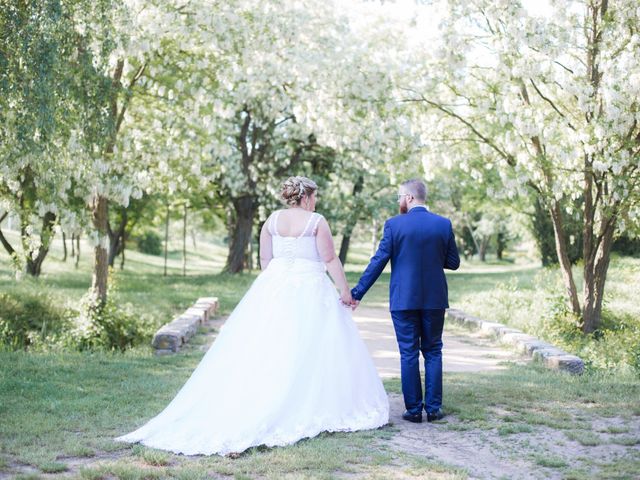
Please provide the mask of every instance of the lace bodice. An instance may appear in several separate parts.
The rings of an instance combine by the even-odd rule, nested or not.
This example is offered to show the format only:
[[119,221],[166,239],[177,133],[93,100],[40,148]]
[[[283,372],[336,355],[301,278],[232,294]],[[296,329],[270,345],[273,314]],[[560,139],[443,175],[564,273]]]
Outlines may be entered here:
[[322,216],[316,213],[312,213],[304,229],[300,235],[296,237],[292,236],[281,236],[277,229],[277,223],[280,211],[276,211],[271,217],[269,223],[269,231],[272,236],[272,242],[273,258],[298,259],[304,259],[318,262],[322,261],[317,248],[316,237],[318,224]]

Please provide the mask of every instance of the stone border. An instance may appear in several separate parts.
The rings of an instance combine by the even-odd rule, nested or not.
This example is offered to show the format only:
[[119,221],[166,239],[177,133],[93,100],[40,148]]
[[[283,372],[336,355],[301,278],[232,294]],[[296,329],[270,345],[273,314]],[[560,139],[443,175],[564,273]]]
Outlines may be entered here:
[[219,307],[219,302],[217,297],[202,297],[197,300],[194,305],[169,323],[162,326],[155,334],[152,341],[152,345],[157,355],[176,353],[197,332],[198,327],[215,315]]
[[448,309],[446,313],[446,319],[464,327],[482,332],[516,348],[519,352],[527,355],[549,368],[575,374],[582,374],[584,370],[584,364],[583,360],[533,336],[516,329],[508,327],[499,323],[486,321],[457,309]]

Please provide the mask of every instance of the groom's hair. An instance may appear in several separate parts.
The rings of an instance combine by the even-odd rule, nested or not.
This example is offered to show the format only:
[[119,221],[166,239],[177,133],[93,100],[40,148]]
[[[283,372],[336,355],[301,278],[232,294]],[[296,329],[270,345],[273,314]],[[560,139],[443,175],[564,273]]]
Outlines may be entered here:
[[424,202],[426,201],[427,192],[426,185],[419,179],[410,179],[405,181],[401,184],[413,197],[419,201]]

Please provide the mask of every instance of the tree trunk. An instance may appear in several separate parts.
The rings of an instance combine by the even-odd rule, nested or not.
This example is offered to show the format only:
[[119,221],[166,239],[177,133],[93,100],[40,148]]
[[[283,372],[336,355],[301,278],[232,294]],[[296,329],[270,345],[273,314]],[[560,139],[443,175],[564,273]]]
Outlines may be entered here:
[[26,252],[26,269],[27,273],[38,278],[41,272],[41,268],[45,258],[48,253],[53,236],[53,228],[55,224],[56,215],[51,212],[46,212],[43,218],[42,230],[40,235],[41,239],[41,244],[38,250],[35,259],[28,250],[28,246],[26,243],[27,234],[24,227],[22,233],[24,251]]
[[79,266],[80,256],[80,236],[79,232],[76,236],[76,257],[75,266],[76,270]]
[[555,241],[554,226],[549,211],[543,203],[538,194],[534,195],[532,201],[534,208],[534,212],[531,218],[531,224],[532,232],[540,254],[542,266],[546,267],[558,263],[558,256]]
[[260,259],[261,252],[260,245],[260,236],[262,229],[264,225],[264,222],[259,222],[259,223],[256,229],[253,241],[254,241],[257,246],[256,251],[255,257],[257,260],[257,268],[259,269],[262,267]]
[[483,237],[480,242],[479,257],[480,261],[482,262],[486,262],[486,256],[487,250],[489,245],[490,237]]
[[[606,215],[602,210],[598,237],[594,235],[598,204],[602,202],[601,193],[607,194],[607,181],[605,175],[596,174],[593,169],[594,160],[592,154],[584,154],[583,188],[584,206],[583,244],[584,266],[583,302],[584,308],[582,313],[583,329],[584,333],[590,333],[598,329],[600,324],[605,281],[608,269],[616,221],[615,214]],[[603,40],[601,27],[605,20],[609,3],[605,1],[588,4],[588,14],[592,21],[591,29],[584,29],[587,36],[587,58],[586,65],[589,78],[595,97],[599,89],[602,76],[599,70],[599,57],[600,45]],[[586,120],[590,125],[598,113],[595,111],[586,113]],[[594,184],[598,192],[594,199]]]
[[120,266],[120,270],[122,270],[124,269],[125,259],[125,247],[126,235],[123,235],[122,239],[121,258]]
[[[354,229],[358,221],[358,216],[355,212],[359,209],[355,208],[353,214],[348,216],[347,221],[341,243],[339,258],[343,266],[346,262],[346,261],[350,244],[350,240]],[[352,197],[357,201],[359,195],[362,191],[364,182],[364,177],[360,175],[354,184],[352,192]]]
[[373,257],[377,251],[378,239],[379,222],[378,218],[374,218],[373,222],[372,231],[371,243],[372,248],[371,253],[371,257]]
[[232,200],[235,211],[235,221],[231,224],[229,233],[230,239],[228,256],[224,270],[229,273],[239,273],[244,271],[245,266],[247,248],[250,241],[254,217],[257,211],[258,204],[256,198],[250,195],[243,196]]
[[343,266],[346,262],[346,261],[350,244],[351,237],[358,220],[357,215],[352,215],[348,217],[341,243],[339,254],[340,263],[341,262]]
[[[16,253],[14,249],[5,237],[1,229],[0,230],[0,241],[10,257],[14,256]],[[5,212],[0,218],[0,224],[8,214],[8,212]]]
[[342,237],[339,254],[339,259],[343,266],[345,264],[349,248],[351,235],[346,233],[345,233]]
[[99,242],[94,248],[94,265],[92,283],[92,290],[102,305],[106,302],[107,298],[108,266],[109,268],[108,257],[108,252],[106,246],[108,236],[107,232],[108,226],[108,198],[99,195],[93,200],[92,213],[93,226],[98,235]]
[[254,266],[253,261],[253,242],[251,236],[250,238],[247,247],[246,259],[245,264],[249,272],[253,271]]
[[507,244],[506,238],[506,234],[504,232],[500,231],[497,235],[496,242],[496,255],[498,260],[503,260],[503,254]]
[[71,257],[74,258],[75,258],[75,233],[72,233],[71,242]]
[[464,222],[471,238],[476,251],[476,252],[480,253],[481,247],[474,233],[471,223],[468,218],[467,215],[463,215],[463,224]]
[[[609,217],[601,220],[601,226],[600,233],[594,244],[592,239],[589,246],[589,255],[585,254],[584,269],[583,300],[582,325],[584,333],[592,333],[600,327],[605,284],[609,266],[615,230],[615,217]],[[588,224],[588,220],[585,224],[585,238]]]
[[563,227],[563,222],[560,204],[557,200],[552,200],[551,213],[554,229],[554,233],[556,248],[561,269],[562,276],[567,293],[568,304],[574,314],[580,316],[581,310],[576,287],[572,272],[570,259],[567,252],[567,246],[565,234]]
[[170,212],[169,204],[167,201],[166,207],[167,211],[166,212],[165,229],[164,250],[164,275],[166,278],[167,274],[168,249],[169,228]]
[[120,224],[115,232],[113,232],[108,223],[109,247],[109,254],[108,258],[109,266],[113,267],[117,256],[123,248],[125,232],[128,221],[128,216],[126,208],[121,208],[122,216]]
[[184,205],[183,228],[183,276],[186,276],[186,267],[187,257],[186,250],[187,228],[187,212],[188,210],[186,202]]
[[66,262],[67,258],[67,251],[66,236],[64,231],[62,231],[62,235],[63,253],[63,262]]

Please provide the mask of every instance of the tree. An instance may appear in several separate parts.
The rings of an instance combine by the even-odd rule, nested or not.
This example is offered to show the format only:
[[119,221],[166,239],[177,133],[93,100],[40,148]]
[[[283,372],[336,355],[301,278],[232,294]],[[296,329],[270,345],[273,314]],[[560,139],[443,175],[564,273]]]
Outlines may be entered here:
[[64,148],[69,136],[72,110],[72,71],[68,68],[67,59],[73,49],[73,24],[60,0],[45,0],[41,2],[6,2],[0,10],[0,75],[0,210],[16,213],[20,220],[22,256],[0,231],[0,240],[20,271],[25,265],[27,273],[38,277],[54,233],[53,229],[67,200],[70,186],[68,171],[70,160]]
[[[637,221],[640,192],[640,125],[638,121],[640,85],[637,79],[640,74],[637,1],[627,0],[612,3],[605,0],[554,1],[552,14],[547,17],[530,16],[519,2],[463,1],[454,0],[447,3],[447,18],[443,25],[441,48],[425,61],[432,75],[406,86],[407,98],[423,107],[440,140],[429,142],[431,159],[441,158],[445,150],[449,161],[484,168],[497,168],[505,195],[533,193],[543,204],[553,223],[556,250],[571,311],[581,319],[584,332],[593,332],[600,324],[603,296],[612,243],[616,232],[624,229],[626,223]],[[584,288],[580,298],[573,275],[564,220],[566,210],[578,215],[582,226],[582,245]],[[481,157],[470,158],[478,150]]]

